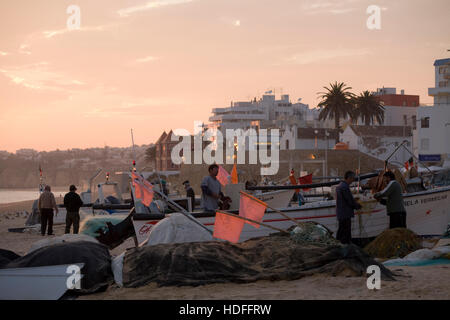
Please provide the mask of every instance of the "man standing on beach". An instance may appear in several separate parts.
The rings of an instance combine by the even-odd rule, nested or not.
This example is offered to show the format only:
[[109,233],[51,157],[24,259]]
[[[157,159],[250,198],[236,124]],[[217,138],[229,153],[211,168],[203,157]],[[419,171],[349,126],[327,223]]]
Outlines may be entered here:
[[187,180],[183,182],[183,184],[185,188],[186,192],[186,195],[189,199],[190,197],[191,205],[191,210],[194,211],[195,207],[195,193],[193,189],[190,185],[190,182]]
[[220,182],[216,178],[218,174],[219,168],[217,164],[213,164],[208,167],[209,175],[204,177],[201,183],[202,195],[202,203],[203,207],[206,212],[214,212],[218,209],[219,205],[218,200],[224,195],[221,191],[221,186]]
[[374,193],[374,198],[380,201],[380,203],[386,205],[387,213],[390,218],[390,223],[389,228],[406,228],[406,211],[403,202],[402,191],[402,187],[396,180],[394,173],[390,171],[386,171],[383,176],[387,185],[383,190],[375,194]]
[[75,185],[71,185],[69,189],[71,191],[65,195],[64,200],[64,205],[67,211],[65,233],[68,234],[70,233],[71,226],[73,223],[73,233],[78,235],[79,227],[79,223],[80,219],[79,210],[83,203],[79,195],[75,192],[77,189]]
[[56,204],[55,197],[51,191],[51,187],[47,185],[44,189],[44,192],[40,195],[38,203],[38,207],[41,215],[41,233],[44,237],[47,227],[48,223],[48,235],[53,235],[53,208],[55,211],[56,216],[59,212]]
[[343,244],[347,244],[351,243],[351,220],[354,216],[354,209],[361,209],[361,205],[355,201],[351,192],[350,187],[351,183],[355,180],[355,173],[352,171],[347,171],[344,176],[344,181],[341,182],[336,189],[336,213],[339,225],[336,238]]

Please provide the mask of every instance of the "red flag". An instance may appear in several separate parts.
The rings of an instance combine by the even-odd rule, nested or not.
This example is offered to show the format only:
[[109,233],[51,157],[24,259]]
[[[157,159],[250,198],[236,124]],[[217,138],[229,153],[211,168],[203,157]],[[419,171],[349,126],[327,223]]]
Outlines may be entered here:
[[244,224],[244,220],[220,212],[216,212],[215,222],[214,227],[213,237],[220,239],[227,240],[233,243],[238,243]]
[[39,166],[40,177],[42,177],[42,169],[40,165]]
[[409,164],[407,160],[404,164],[406,170],[408,171],[409,169]]
[[148,206],[150,205],[153,199],[154,192],[153,191],[153,185],[142,177],[138,175],[134,172],[132,172],[132,179],[133,185],[135,188],[135,195],[137,199],[141,199],[142,203]]
[[224,186],[228,184],[229,184],[230,180],[229,182],[230,175],[222,166],[218,166],[219,168],[218,174],[217,177],[216,177],[219,182]]
[[[264,215],[267,207],[266,203],[248,194],[241,191],[239,213],[240,216],[259,222],[261,222]],[[248,221],[244,222],[247,223],[255,227],[255,228],[259,228],[261,225]]]
[[[300,185],[305,184],[312,184],[312,174],[310,174],[299,178],[299,183]],[[307,189],[303,189],[303,191],[308,191],[311,189],[309,188]]]

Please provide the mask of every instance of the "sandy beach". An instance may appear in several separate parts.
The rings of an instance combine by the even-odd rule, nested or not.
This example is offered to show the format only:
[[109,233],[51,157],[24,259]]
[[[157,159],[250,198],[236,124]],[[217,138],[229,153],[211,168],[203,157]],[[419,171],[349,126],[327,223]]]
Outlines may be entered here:
[[[125,300],[132,299],[136,300],[147,299],[151,300],[162,299],[197,299],[202,300],[229,299],[327,299],[416,299],[437,300],[450,299],[450,265],[437,265],[422,267],[390,267],[397,275],[397,281],[382,281],[380,290],[371,290],[367,289],[365,277],[328,276],[320,275],[308,277],[292,281],[260,281],[244,284],[229,283],[225,284],[213,284],[195,287],[157,287],[155,283],[139,288],[120,288],[116,285],[109,286],[108,291],[79,297],[79,299],[97,300]],[[44,239],[39,233],[20,233],[8,232],[8,228],[17,228],[24,227],[26,217],[15,212],[31,211],[32,200],[17,203],[0,205],[0,248],[10,250],[22,255],[26,254],[34,242]],[[112,257],[122,253],[125,249],[134,245],[133,239],[128,239],[125,243],[111,251]],[[64,225],[55,225],[54,230],[56,236],[62,235],[64,231]]]

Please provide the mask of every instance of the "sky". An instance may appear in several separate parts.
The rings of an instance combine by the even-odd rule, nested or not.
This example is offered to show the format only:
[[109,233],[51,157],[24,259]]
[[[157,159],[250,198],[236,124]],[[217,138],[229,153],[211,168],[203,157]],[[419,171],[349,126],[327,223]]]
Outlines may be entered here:
[[[164,130],[183,128],[193,132],[194,121],[208,122],[212,108],[229,106],[231,101],[244,101],[259,97],[267,90],[275,90],[276,94],[289,94],[293,103],[300,98],[312,108],[319,102],[317,93],[334,81],[344,81],[356,93],[385,86],[405,90],[405,94],[418,94],[422,103],[433,103],[427,89],[434,86],[434,60],[450,57],[450,1],[446,0],[229,0],[10,0],[0,1],[0,149],[12,152],[22,148],[31,148],[42,151],[111,146],[122,147],[131,145],[130,129],[134,129],[134,142],[139,145],[154,143]],[[366,10],[371,4],[380,7],[380,29],[368,29],[367,22],[373,13]],[[79,7],[79,19],[76,11],[69,10],[73,4]]]

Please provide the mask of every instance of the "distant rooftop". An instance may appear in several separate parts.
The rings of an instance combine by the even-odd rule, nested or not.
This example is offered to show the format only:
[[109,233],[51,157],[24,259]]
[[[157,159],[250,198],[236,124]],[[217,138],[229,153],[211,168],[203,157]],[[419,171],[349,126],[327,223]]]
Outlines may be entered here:
[[450,64],[450,58],[445,58],[447,59],[441,59],[435,60],[434,65],[435,66],[441,66],[443,65]]

